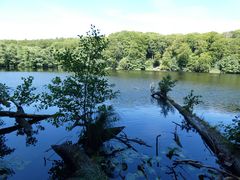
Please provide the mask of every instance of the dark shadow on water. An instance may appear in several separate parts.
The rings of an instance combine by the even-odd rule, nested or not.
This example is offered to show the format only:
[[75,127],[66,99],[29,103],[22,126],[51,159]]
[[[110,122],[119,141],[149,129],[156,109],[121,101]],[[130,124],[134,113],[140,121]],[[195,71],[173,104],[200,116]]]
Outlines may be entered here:
[[72,173],[72,171],[71,170],[66,168],[65,165],[64,161],[62,160],[53,160],[52,165],[53,166],[49,169],[48,173],[51,179],[54,179],[63,180],[70,176]]
[[[4,135],[0,135],[0,158],[4,158],[3,157],[10,154],[14,152],[15,149],[13,148],[8,147],[6,144],[7,139],[6,139]],[[0,118],[0,127],[4,124],[2,120]]]
[[[0,179],[7,179],[7,177],[13,175],[14,173],[14,172],[11,168],[7,166],[3,159],[5,156],[9,155],[15,151],[15,149],[13,148],[8,147],[6,144],[7,139],[6,138],[4,135],[0,135]],[[0,128],[4,123],[0,118]]]
[[157,100],[153,98],[151,98],[151,102],[153,103],[157,103],[157,104],[160,108],[160,112],[165,116],[163,117],[167,117],[167,116],[169,112],[174,113],[175,111],[174,107],[167,101],[163,99],[159,99]]
[[21,128],[17,129],[16,136],[25,136],[26,138],[26,146],[35,146],[38,141],[36,137],[34,135],[40,134],[39,133],[39,131],[42,131],[46,129],[44,127],[40,125],[40,122],[39,122],[35,124],[36,129],[31,131],[30,133],[26,133],[23,128]]
[[[41,123],[39,122],[35,123],[35,130],[33,130],[30,132],[26,133],[23,128],[17,128],[17,124],[15,124],[15,126],[5,128],[7,127],[4,127],[3,129],[4,123],[4,121],[0,119],[0,133],[1,131],[0,140],[0,179],[9,179],[7,178],[15,174],[14,170],[9,163],[5,159],[4,161],[5,156],[7,156],[11,154],[15,151],[15,148],[7,146],[7,138],[4,136],[9,133],[13,133],[15,130],[16,136],[16,142],[17,140],[17,136],[25,136],[26,138],[25,142],[27,147],[30,146],[35,146],[38,141],[36,137],[34,135],[38,134],[40,132],[38,131],[43,131],[45,128],[39,124]],[[5,129],[10,130],[4,134]]]

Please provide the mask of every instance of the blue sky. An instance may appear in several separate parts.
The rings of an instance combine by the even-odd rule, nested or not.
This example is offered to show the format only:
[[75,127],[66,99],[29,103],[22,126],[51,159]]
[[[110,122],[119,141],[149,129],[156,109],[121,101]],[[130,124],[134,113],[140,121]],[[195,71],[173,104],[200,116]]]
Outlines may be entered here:
[[162,34],[204,32],[212,31],[223,32],[238,29],[240,29],[240,0],[0,0],[0,39],[36,39],[45,38],[68,37],[75,37],[79,34],[82,34],[88,30],[91,24],[95,24],[103,33],[107,34],[118,31],[125,30],[130,30],[146,32],[157,32]]

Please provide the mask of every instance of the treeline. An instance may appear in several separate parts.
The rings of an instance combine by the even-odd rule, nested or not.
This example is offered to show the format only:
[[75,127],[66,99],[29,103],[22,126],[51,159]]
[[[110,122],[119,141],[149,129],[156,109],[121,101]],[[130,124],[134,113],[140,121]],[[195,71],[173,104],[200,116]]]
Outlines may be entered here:
[[64,39],[63,38],[59,39],[55,39],[37,40],[23,40],[19,41],[13,40],[4,40],[0,41],[0,69],[10,70],[33,69],[31,70],[43,69],[47,69],[51,68],[56,69],[61,68],[61,63],[58,58],[55,57],[58,52],[67,48],[75,48],[78,43],[78,39],[72,38],[68,38]]
[[[226,73],[240,73],[240,30],[238,30],[220,34],[215,32],[204,33],[204,34],[195,33],[183,35],[182,34],[166,35],[161,35],[157,33],[148,33],[124,31],[111,34],[107,37],[109,43],[107,48],[104,53],[108,62],[108,67],[112,69],[135,70],[155,70],[178,71],[201,72],[205,72],[216,71]],[[40,40],[30,40],[16,41],[10,40],[0,41],[0,67],[8,70],[13,69],[24,69],[28,68],[33,69],[61,68],[61,63],[55,55],[66,49],[72,49],[77,48],[78,42],[77,38],[62,39]]]

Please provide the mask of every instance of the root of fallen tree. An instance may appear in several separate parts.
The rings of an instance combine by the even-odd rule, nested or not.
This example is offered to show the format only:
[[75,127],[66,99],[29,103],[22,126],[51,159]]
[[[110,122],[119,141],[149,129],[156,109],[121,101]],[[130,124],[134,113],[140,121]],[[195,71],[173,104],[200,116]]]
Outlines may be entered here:
[[[71,170],[72,173],[70,179],[72,178],[91,179],[97,179],[101,180],[104,179],[108,179],[108,178],[105,172],[99,166],[97,162],[93,161],[87,153],[86,150],[88,148],[83,148],[83,144],[79,143],[73,144],[70,142],[66,142],[60,145],[52,145],[52,149],[61,157],[65,164],[67,168]],[[122,132],[123,133],[118,136],[117,137],[118,132],[123,130],[124,127],[116,127],[114,128],[105,129],[107,130],[104,132],[108,132],[112,131],[116,133],[111,135],[111,139],[115,139],[122,143],[127,147],[120,149],[113,150],[110,154],[102,153],[103,157],[110,157],[114,156],[118,153],[124,151],[128,149],[133,149],[131,150],[137,151],[131,144],[131,142],[136,144],[143,145],[147,147],[151,147],[142,140],[137,138],[136,139],[128,138],[126,134]]]
[[68,179],[84,179],[93,180],[97,179],[102,180],[107,179],[107,177],[103,171],[101,169],[95,162],[91,160],[80,145],[76,144],[71,144],[66,142],[60,145],[53,145],[52,148],[63,160],[67,167],[68,168],[73,172],[70,178]]
[[216,129],[212,127],[205,121],[193,114],[192,114],[185,109],[170,98],[168,97],[163,96],[160,92],[155,92],[157,93],[152,94],[152,97],[161,100],[166,100],[176,108],[184,117],[187,122],[194,128],[195,128],[202,138],[210,148],[213,152],[216,155],[223,166],[239,176],[240,176],[240,154],[239,150],[234,144],[229,141]]

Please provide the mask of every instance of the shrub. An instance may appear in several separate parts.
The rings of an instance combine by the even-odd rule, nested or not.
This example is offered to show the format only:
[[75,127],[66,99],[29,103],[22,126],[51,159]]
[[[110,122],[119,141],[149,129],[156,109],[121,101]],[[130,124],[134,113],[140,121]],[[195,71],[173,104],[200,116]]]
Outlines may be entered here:
[[163,77],[163,78],[159,83],[159,90],[162,95],[166,97],[168,92],[170,92],[175,85],[177,81],[176,80],[172,80],[171,76],[168,74],[167,76]]
[[194,90],[191,90],[190,94],[185,97],[184,98],[184,105],[183,107],[188,111],[192,113],[193,112],[193,108],[194,106],[199,104],[203,102],[199,99],[203,96],[195,95],[193,94]]

